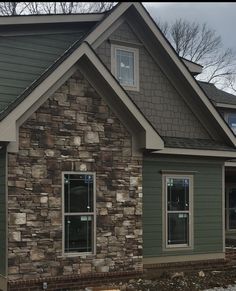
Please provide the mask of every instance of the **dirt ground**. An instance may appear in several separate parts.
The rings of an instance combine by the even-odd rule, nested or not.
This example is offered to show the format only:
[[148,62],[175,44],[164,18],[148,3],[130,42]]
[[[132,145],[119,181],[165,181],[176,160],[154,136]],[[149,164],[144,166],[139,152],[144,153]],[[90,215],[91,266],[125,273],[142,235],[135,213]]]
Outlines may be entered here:
[[136,279],[132,279],[128,281],[124,282],[117,282],[106,285],[104,289],[90,288],[77,290],[82,291],[86,290],[90,291],[103,290],[108,290],[112,288],[115,290],[128,291],[175,291],[198,291],[212,288],[217,287],[221,287],[225,288],[229,285],[233,285],[236,284],[236,266],[229,270],[221,271],[199,271],[183,273],[184,272],[168,273],[164,273],[160,276],[155,276],[155,273],[150,274],[146,273],[142,278]]

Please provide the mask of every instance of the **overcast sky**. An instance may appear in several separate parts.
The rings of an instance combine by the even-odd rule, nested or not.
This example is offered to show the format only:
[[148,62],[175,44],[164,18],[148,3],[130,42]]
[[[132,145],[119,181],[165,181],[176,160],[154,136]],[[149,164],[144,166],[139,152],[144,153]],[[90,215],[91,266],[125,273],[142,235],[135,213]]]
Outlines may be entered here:
[[235,33],[236,25],[236,2],[181,2],[143,2],[144,5],[154,19],[160,18],[161,21],[166,21],[171,22],[176,19],[181,18],[202,23],[206,22],[210,28],[214,29],[218,35],[222,36],[222,40],[226,47],[236,50],[236,31]]

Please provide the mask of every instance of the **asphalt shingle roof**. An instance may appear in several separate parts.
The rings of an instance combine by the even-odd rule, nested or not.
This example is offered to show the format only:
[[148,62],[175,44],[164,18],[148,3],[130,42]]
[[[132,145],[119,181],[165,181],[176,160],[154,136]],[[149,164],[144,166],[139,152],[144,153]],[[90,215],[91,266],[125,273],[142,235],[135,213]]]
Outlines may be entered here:
[[49,32],[46,30],[37,35],[11,35],[7,36],[1,35],[0,38],[0,114],[26,90],[51,66],[77,41],[81,39],[85,34],[89,30],[84,28],[82,29],[78,28],[76,31],[58,32],[60,31]]
[[198,81],[198,83],[204,91],[209,98],[215,103],[223,103],[227,104],[236,105],[236,96],[232,94],[226,92],[217,88],[214,84]]
[[191,139],[185,138],[167,137],[163,137],[164,143],[165,143],[165,147],[176,148],[196,149],[209,150],[229,151],[236,151],[231,147],[226,145],[225,143],[217,141],[204,139]]

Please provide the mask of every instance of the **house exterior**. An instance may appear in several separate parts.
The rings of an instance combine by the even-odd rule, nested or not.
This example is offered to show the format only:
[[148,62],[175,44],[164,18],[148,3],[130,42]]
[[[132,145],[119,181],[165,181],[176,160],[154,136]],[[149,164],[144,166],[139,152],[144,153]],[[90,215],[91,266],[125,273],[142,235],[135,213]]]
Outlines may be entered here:
[[[232,173],[232,161],[236,156],[236,138],[213,99],[215,94],[207,92],[208,85],[198,84],[193,76],[201,71],[198,65],[179,58],[142,5],[136,2],[123,2],[107,13],[83,15],[0,17],[1,38],[0,49],[0,144],[0,180],[0,290],[43,290],[60,290],[73,288],[83,279],[91,280],[96,277],[102,280],[119,276],[132,276],[142,273],[145,265],[177,262],[225,260],[225,171]],[[227,213],[228,225],[233,221]]]

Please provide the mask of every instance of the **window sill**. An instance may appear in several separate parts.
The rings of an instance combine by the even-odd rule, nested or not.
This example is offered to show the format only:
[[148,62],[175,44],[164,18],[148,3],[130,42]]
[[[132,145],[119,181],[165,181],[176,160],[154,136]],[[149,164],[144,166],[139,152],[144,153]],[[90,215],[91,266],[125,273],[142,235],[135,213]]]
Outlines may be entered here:
[[132,86],[122,85],[120,82],[120,84],[124,90],[131,91],[139,92],[139,87],[137,86]]
[[64,253],[60,256],[56,257],[58,258],[73,257],[79,257],[86,258],[86,257],[95,255],[95,253],[89,252],[85,253]]
[[191,244],[190,246],[188,245],[184,246],[186,245],[179,245],[181,246],[176,245],[172,245],[174,246],[163,247],[163,251],[167,252],[176,251],[180,251],[193,250],[193,246]]

